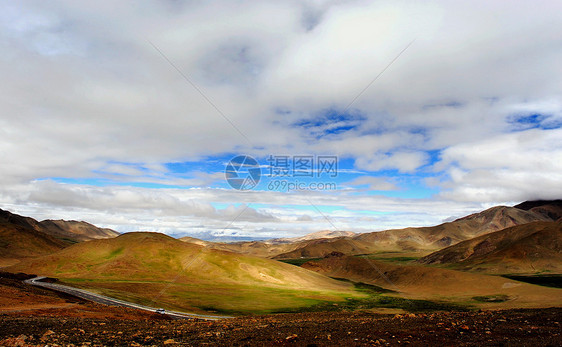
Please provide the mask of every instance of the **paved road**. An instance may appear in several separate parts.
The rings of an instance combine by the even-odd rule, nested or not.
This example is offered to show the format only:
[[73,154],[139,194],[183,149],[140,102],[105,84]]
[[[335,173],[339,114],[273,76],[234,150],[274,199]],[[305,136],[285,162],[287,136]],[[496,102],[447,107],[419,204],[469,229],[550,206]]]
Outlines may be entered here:
[[[40,282],[46,278],[44,275],[23,281],[25,283],[50,289],[68,294],[87,300],[94,302],[112,306],[117,306],[133,308],[152,312],[156,312],[157,308],[145,306],[117,299],[105,296],[84,290],[54,283]],[[193,319],[214,320],[230,318],[233,317],[227,316],[205,315],[166,310],[165,314],[174,318]]]

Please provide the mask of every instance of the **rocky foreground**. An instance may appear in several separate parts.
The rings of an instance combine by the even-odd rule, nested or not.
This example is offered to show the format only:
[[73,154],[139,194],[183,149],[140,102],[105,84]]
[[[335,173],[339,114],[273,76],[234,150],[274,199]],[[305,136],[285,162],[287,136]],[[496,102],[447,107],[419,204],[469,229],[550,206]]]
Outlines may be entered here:
[[220,321],[168,320],[152,316],[136,317],[135,319],[58,317],[45,315],[40,317],[3,314],[0,318],[0,346],[87,346],[206,345],[268,345],[272,344],[313,346],[334,345],[396,345],[400,344],[425,345],[546,345],[558,346],[562,344],[561,330],[562,308],[539,310],[516,310],[489,312],[386,315],[367,313],[321,313],[289,314],[238,318]]

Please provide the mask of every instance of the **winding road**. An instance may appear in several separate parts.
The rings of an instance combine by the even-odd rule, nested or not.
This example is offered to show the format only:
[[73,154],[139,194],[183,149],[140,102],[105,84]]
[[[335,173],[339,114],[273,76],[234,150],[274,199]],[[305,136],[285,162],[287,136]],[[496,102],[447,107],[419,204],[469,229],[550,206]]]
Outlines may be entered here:
[[[38,276],[24,281],[24,283],[49,289],[65,293],[86,300],[112,306],[118,306],[132,308],[156,313],[157,308],[145,306],[117,299],[98,294],[84,290],[54,283],[40,282],[48,277],[42,276]],[[233,318],[234,317],[226,316],[206,315],[165,310],[165,314],[173,318],[186,319],[218,320],[219,319]]]

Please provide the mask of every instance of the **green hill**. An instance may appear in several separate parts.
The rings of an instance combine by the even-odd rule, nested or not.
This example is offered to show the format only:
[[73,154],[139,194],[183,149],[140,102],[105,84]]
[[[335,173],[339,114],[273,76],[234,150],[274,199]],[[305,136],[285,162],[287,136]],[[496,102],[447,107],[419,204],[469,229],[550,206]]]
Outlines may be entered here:
[[212,310],[226,312],[262,312],[311,305],[324,300],[342,300],[343,296],[357,295],[350,285],[298,267],[271,260],[205,248],[198,245],[180,241],[162,234],[141,232],[125,234],[112,239],[94,240],[74,245],[54,254],[26,261],[11,268],[10,271],[20,271],[52,276],[77,286],[93,289],[106,294],[150,305],[189,310]]

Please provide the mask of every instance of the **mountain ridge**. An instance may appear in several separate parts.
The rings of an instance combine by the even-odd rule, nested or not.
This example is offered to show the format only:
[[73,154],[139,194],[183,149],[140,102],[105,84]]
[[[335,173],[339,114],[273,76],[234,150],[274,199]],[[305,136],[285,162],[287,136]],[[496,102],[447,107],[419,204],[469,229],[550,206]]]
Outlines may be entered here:
[[419,263],[428,265],[445,264],[457,269],[464,270],[503,274],[549,272],[562,273],[562,221],[554,222],[533,222],[508,228],[467,240],[432,253],[418,260]]

